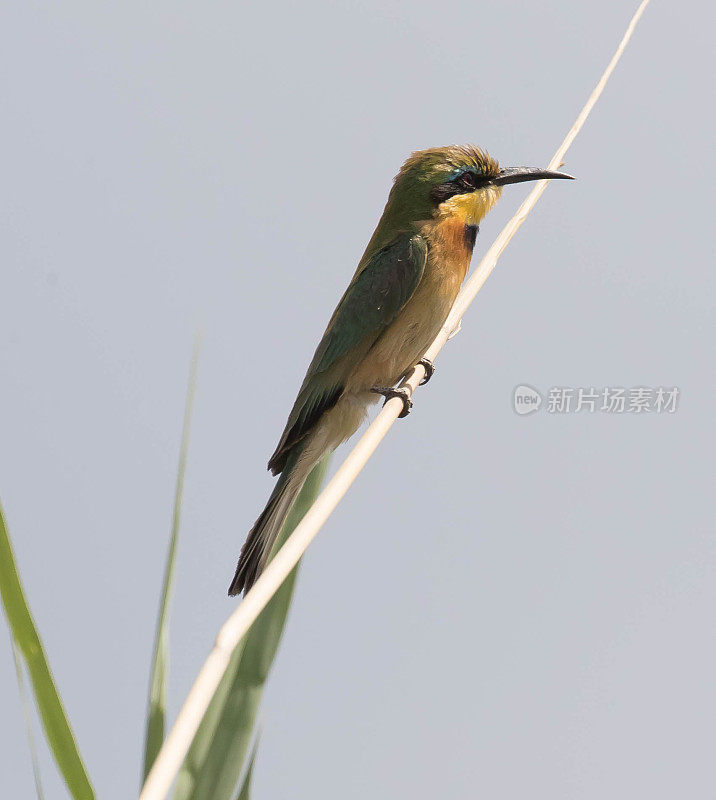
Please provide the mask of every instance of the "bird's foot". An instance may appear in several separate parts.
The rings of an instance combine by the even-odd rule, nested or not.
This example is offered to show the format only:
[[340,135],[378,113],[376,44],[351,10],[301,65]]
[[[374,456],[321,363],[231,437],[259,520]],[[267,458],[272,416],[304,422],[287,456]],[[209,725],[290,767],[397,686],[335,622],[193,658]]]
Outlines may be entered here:
[[420,381],[419,386],[422,386],[428,383],[433,376],[435,372],[435,367],[432,361],[426,358],[421,358],[417,363],[423,366],[425,370],[425,374],[424,378]]
[[384,396],[386,403],[389,399],[396,398],[401,398],[403,405],[403,409],[397,418],[404,418],[409,414],[413,404],[410,396],[410,392],[407,388],[403,387],[396,388],[375,386],[370,391]]

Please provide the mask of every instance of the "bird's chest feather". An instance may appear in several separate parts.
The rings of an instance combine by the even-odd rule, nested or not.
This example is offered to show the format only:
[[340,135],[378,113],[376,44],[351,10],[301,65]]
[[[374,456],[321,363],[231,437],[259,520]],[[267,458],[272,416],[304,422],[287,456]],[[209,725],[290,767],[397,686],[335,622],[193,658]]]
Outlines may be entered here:
[[435,280],[452,288],[457,281],[458,289],[464,279],[468,269],[478,230],[477,224],[471,224],[458,217],[448,217],[427,227],[423,234],[428,241],[429,249],[429,259],[425,270],[429,268],[431,273],[435,273]]

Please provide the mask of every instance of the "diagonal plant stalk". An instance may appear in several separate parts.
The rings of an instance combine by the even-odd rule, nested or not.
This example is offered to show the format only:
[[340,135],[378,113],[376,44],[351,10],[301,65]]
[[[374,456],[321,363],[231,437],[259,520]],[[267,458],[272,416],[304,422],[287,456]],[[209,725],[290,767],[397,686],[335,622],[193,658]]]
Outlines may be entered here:
[[201,335],[197,333],[195,337],[187,388],[176,482],[170,542],[167,557],[156,630],[150,680],[145,738],[145,749],[142,780],[144,781],[164,741],[165,725],[168,661],[169,611],[181,515],[181,507],[196,386]]
[[0,593],[13,638],[24,658],[27,667],[44,731],[56,762],[74,800],[94,800],[95,796],[75,740],[71,727],[55,685],[39,635],[26,600],[17,569],[11,544],[0,506]]
[[[367,462],[402,410],[402,399],[394,398],[386,403],[293,533],[219,632],[215,646],[198,675],[174,725],[167,738],[140,794],[140,800],[161,800],[167,794],[209,703],[231,659],[234,649],[293,568]],[[424,357],[433,361],[458,325],[468,307],[496,265],[498,259],[537,202],[549,181],[539,181],[499,235],[461,291],[445,324]],[[550,161],[548,169],[555,169],[562,164],[565,155],[598,99],[625,49],[649,1],[642,0],[631,20],[616,51],[572,127]],[[402,385],[412,394],[426,373],[424,367],[418,364]]]

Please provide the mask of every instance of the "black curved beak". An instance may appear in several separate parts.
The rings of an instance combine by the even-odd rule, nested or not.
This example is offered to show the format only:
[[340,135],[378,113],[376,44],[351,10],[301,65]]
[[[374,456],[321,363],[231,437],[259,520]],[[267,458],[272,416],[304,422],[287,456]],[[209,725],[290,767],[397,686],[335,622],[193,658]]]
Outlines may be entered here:
[[537,180],[566,179],[572,180],[575,178],[568,174],[556,171],[545,170],[540,168],[516,167],[505,168],[500,171],[497,177],[491,180],[491,184],[500,186],[508,184]]

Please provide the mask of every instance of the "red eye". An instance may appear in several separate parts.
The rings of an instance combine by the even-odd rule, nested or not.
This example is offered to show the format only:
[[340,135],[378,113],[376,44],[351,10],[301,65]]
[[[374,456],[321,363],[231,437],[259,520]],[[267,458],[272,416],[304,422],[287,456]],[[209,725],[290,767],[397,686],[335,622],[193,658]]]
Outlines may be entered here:
[[459,183],[461,187],[470,190],[474,189],[476,185],[476,178],[474,174],[470,172],[465,172],[459,179]]

